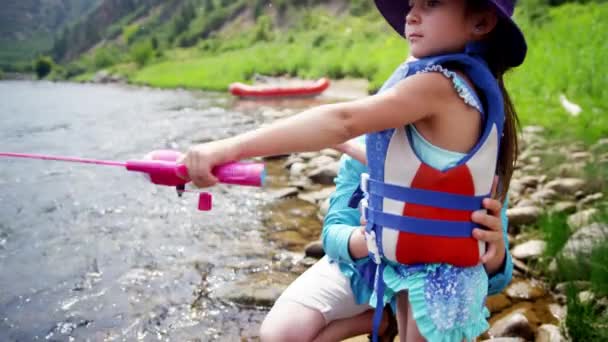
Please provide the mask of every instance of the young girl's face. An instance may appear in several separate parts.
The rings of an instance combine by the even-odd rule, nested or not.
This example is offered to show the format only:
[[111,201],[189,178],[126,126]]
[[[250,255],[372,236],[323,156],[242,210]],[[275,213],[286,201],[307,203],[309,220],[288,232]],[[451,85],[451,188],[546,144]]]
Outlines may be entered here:
[[465,46],[472,38],[472,31],[474,27],[473,19],[466,15],[466,0],[410,0],[411,10],[406,15],[405,36],[409,42],[411,55],[417,58],[421,58],[434,55],[459,52],[463,51]]

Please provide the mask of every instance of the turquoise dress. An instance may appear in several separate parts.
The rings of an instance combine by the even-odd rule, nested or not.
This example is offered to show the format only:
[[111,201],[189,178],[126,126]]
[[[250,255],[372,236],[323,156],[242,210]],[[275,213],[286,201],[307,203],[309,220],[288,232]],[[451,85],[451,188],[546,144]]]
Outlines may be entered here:
[[[456,267],[445,264],[434,264],[410,266],[389,262],[383,273],[386,286],[384,300],[395,308],[395,294],[400,291],[407,290],[414,317],[421,334],[429,341],[452,341],[473,340],[489,327],[486,319],[489,314],[485,306],[486,294],[494,294],[500,292],[511,280],[512,264],[511,256],[507,252],[503,268],[489,280],[483,265],[466,268]],[[351,257],[348,248],[348,242],[352,231],[360,225],[360,212],[347,206],[351,196],[358,187],[361,173],[367,172],[366,167],[348,156],[344,156],[341,161],[341,165],[336,181],[336,190],[330,199],[330,207],[325,219],[322,235],[323,244],[330,261],[337,262],[342,273],[350,279],[351,286],[357,303],[375,305],[376,300],[370,279],[376,265],[368,257],[354,261]],[[424,162],[437,169],[446,169],[458,163],[466,154],[445,150],[433,145],[422,137],[412,124],[408,128],[412,134],[413,148]],[[462,80],[454,76],[454,84],[459,86],[461,96],[467,104],[477,98],[470,92],[462,92]],[[506,200],[502,214],[505,241],[508,251],[506,207]]]

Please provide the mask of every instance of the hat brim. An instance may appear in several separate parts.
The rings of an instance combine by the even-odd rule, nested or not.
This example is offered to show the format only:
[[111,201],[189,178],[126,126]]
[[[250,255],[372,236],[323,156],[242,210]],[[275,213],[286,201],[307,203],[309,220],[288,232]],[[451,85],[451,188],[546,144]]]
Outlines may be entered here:
[[[507,60],[510,66],[515,67],[521,65],[525,59],[527,52],[527,44],[524,36],[522,32],[512,19],[500,7],[495,6],[502,22],[504,23],[501,38],[505,40],[504,44],[511,47]],[[399,35],[404,36],[405,32],[405,18],[410,9],[408,1],[384,0],[375,0],[377,8],[387,21]]]

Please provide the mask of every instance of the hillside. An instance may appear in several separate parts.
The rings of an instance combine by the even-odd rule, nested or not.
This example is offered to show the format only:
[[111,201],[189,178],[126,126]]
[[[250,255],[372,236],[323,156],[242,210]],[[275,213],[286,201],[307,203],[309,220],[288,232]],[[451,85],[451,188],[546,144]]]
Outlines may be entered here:
[[54,36],[59,33],[61,29],[70,23],[86,14],[101,2],[101,0],[5,0],[0,11],[0,66],[9,64],[19,61],[26,61],[34,57],[36,53],[47,50],[52,46]]

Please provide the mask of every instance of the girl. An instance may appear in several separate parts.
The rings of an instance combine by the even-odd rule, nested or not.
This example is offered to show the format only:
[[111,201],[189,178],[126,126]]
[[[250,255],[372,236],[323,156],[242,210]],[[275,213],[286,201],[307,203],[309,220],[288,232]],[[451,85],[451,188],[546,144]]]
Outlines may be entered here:
[[[323,308],[323,300],[354,298],[357,303],[375,307],[374,332],[379,330],[383,306],[389,302],[396,311],[401,341],[457,341],[474,339],[487,329],[485,299],[488,289],[488,275],[500,273],[505,267],[505,246],[496,217],[501,205],[483,198],[490,196],[495,172],[499,176],[498,197],[504,200],[516,158],[517,144],[515,132],[516,116],[502,81],[504,72],[523,63],[526,52],[525,38],[511,19],[514,5],[513,0],[414,0],[407,3],[400,1],[376,0],[377,7],[390,24],[409,41],[411,54],[419,60],[401,65],[377,95],[351,102],[320,106],[267,127],[227,139],[191,147],[183,160],[195,185],[202,187],[214,185],[218,181],[209,171],[216,165],[245,158],[316,150],[341,144],[365,133],[369,174],[362,178],[360,197],[364,198],[360,206],[366,222],[365,231],[349,229],[348,254],[327,252],[340,266],[348,285],[334,286],[335,265],[319,271],[322,266],[321,261],[305,273],[318,274],[329,287],[320,302],[314,297],[307,303],[294,301],[296,290],[287,290],[270,313],[262,328],[262,339],[293,339],[266,332],[284,329],[285,325],[272,326],[287,313],[300,322],[290,327],[299,340],[330,338],[329,334],[296,334],[312,325],[315,332],[321,331],[326,323],[323,313],[344,309],[327,328],[345,318],[365,315],[359,306]],[[334,238],[345,234],[332,234],[325,229],[323,234],[326,245]],[[476,230],[471,220],[486,226],[489,231]],[[492,216],[475,212],[483,207],[491,210]],[[299,286],[301,292],[316,286]]]

